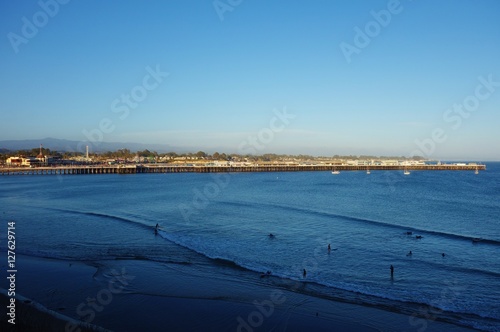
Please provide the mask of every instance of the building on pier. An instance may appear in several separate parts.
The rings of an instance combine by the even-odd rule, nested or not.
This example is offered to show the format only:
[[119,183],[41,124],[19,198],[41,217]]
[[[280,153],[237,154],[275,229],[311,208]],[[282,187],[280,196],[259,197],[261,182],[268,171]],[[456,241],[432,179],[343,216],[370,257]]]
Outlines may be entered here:
[[22,165],[23,163],[23,158],[21,157],[9,157],[8,159],[7,157],[6,164],[7,166],[16,167],[18,167]]
[[6,165],[12,167],[23,167],[21,166],[28,167],[40,165],[40,161],[37,158],[33,157],[15,156],[17,157],[9,157],[6,161]]
[[49,157],[44,155],[42,149],[42,144],[40,144],[40,149],[39,153],[36,157],[36,159],[38,162],[38,166],[46,166],[48,165],[48,161]]

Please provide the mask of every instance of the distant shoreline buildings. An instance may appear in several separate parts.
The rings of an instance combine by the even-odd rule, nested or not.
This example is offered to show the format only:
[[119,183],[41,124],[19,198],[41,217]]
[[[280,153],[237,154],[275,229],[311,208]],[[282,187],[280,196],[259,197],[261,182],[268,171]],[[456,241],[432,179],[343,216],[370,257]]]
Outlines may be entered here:
[[[35,156],[16,155],[8,157],[3,164],[4,167],[26,167],[31,168],[40,167],[74,165],[105,165],[128,164],[162,164],[192,166],[226,166],[239,167],[264,165],[283,166],[321,166],[325,165],[334,166],[356,166],[360,167],[381,166],[410,166],[441,165],[440,161],[427,160],[420,157],[410,158],[396,157],[346,156],[320,157],[267,154],[260,156],[247,155],[243,156],[235,154],[229,155],[216,153],[209,155],[201,151],[195,154],[191,153],[180,155],[172,152],[161,155],[146,150],[133,153],[127,150],[121,150],[99,154],[89,155],[88,145],[84,155],[75,155],[65,158],[57,152],[55,156],[44,155],[42,145],[40,145],[39,153]],[[462,162],[453,164],[474,166],[479,164],[473,162],[466,163]]]

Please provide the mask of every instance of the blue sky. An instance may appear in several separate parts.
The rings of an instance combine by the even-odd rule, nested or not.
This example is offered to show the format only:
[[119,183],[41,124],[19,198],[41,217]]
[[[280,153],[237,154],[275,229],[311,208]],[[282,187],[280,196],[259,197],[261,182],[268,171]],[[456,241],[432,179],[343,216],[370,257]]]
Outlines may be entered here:
[[[406,155],[417,153],[435,159],[500,160],[500,19],[500,2],[463,0],[339,1],[239,1],[235,0],[109,1],[0,1],[0,107],[1,111],[0,140],[53,137],[97,143],[101,140],[111,142],[161,143],[186,149],[227,152],[264,152],[324,155],[345,154]],[[280,111],[290,115],[285,123],[276,116]],[[133,107],[122,100],[123,95],[132,96]],[[153,70],[161,73],[157,81],[150,75]],[[453,110],[454,105],[462,106],[462,113]]]

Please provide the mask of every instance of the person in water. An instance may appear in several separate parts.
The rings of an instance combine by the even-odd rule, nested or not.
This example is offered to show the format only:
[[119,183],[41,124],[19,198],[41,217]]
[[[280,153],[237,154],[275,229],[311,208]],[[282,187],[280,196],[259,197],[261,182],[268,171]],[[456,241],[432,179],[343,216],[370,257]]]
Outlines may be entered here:
[[159,224],[157,223],[155,227],[157,230],[159,228]]
[[304,270],[303,268],[303,277],[306,278],[307,273],[305,268]]
[[407,255],[408,256],[412,256],[412,252],[411,249]]
[[331,250],[331,246],[329,243],[328,245],[328,250],[329,254]]
[[390,269],[391,277],[392,278],[394,274],[394,269],[393,265],[390,265]]
[[269,238],[275,238],[275,235],[271,233],[269,234]]

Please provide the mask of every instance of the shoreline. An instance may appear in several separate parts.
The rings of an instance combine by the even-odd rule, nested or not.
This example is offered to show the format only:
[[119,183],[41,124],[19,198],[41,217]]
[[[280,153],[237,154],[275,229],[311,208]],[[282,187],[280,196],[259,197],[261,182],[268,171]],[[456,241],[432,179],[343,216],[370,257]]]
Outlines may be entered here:
[[[366,306],[312,296],[268,283],[264,284],[249,278],[241,278],[228,267],[216,267],[208,272],[193,265],[164,263],[136,260],[119,260],[92,262],[78,262],[18,255],[19,274],[18,291],[24,297],[18,297],[22,302],[28,299],[37,302],[42,306],[29,306],[40,314],[26,316],[19,310],[17,318],[19,322],[30,322],[28,317],[35,317],[34,322],[49,320],[61,328],[61,322],[74,324],[79,318],[105,329],[117,331],[147,330],[152,331],[173,330],[238,331],[244,332],[264,330],[295,331],[310,329],[325,331],[335,329],[339,331],[416,331],[425,326],[425,331],[451,331],[462,332],[474,330],[443,322],[418,319],[412,320],[410,315],[388,311],[383,308]],[[37,275],[36,281],[28,275]]]
[[[47,308],[41,304],[16,293],[16,312],[15,325],[0,318],[0,326],[2,331],[51,331],[66,331],[68,326],[72,326],[76,330],[83,332],[110,332],[110,331],[95,325],[82,322],[67,316],[61,313]],[[0,305],[5,308],[10,300],[5,289],[0,288]]]

